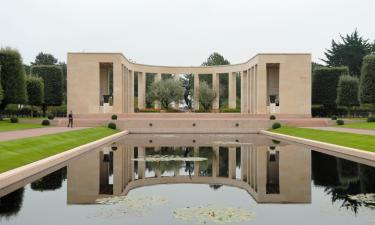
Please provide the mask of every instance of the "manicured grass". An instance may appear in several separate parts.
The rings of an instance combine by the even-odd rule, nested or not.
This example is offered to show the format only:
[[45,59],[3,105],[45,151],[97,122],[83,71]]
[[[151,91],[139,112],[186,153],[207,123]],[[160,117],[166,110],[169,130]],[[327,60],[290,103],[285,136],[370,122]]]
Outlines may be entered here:
[[0,173],[12,169],[25,165],[30,163],[65,151],[78,146],[85,144],[116,133],[118,131],[102,127],[95,128],[91,128],[55,134],[46,135],[37,137],[33,137],[9,141],[0,142]]
[[272,132],[288,135],[309,139],[339,145],[368,151],[375,152],[375,136],[367,135],[354,134],[350,133],[339,132],[318,130],[305,128],[283,127],[275,130],[269,130]]
[[362,129],[375,130],[375,122],[361,122],[357,123],[354,123],[346,124],[339,127],[353,128],[358,129]]
[[5,131],[9,131],[20,130],[27,129],[38,128],[45,127],[40,124],[18,123],[10,123],[10,121],[8,120],[2,120],[4,121],[0,121],[0,132]]

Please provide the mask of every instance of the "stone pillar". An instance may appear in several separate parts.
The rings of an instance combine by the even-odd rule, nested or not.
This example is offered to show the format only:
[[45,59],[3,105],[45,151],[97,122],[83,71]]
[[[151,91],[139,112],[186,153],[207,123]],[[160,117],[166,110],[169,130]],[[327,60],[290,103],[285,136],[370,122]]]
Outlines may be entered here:
[[219,85],[220,87],[219,82],[219,74],[215,73],[213,73],[212,76],[212,86],[214,91],[216,95],[215,99],[213,103],[213,108],[214,112],[219,112]]
[[[156,82],[161,81],[162,77],[161,79],[161,73],[157,73],[155,76],[154,82]],[[154,106],[156,108],[161,108],[161,105],[159,101],[155,101]]]
[[127,85],[126,89],[128,93],[127,92],[127,97],[128,111],[126,112],[130,113],[134,113],[134,72],[130,70],[127,70]]
[[228,76],[228,81],[229,93],[228,100],[229,104],[229,108],[234,109],[236,108],[236,73],[229,73]]
[[[146,163],[143,159],[142,161],[138,161],[138,179],[143,179],[145,176],[145,167],[146,169],[145,163]],[[138,158],[142,158],[145,157],[145,148],[143,147],[139,147],[138,145]]]
[[[173,102],[173,105],[174,109],[178,110],[179,108],[180,101],[176,101],[178,102]],[[175,81],[179,81],[179,74],[177,73],[175,73],[173,78]]]
[[198,93],[199,87],[199,74],[197,73],[195,74],[194,75],[194,108],[195,110],[199,110],[199,97]]
[[236,147],[229,147],[228,150],[228,174],[229,178],[235,179],[236,177]]
[[138,72],[138,108],[140,109],[144,109],[145,107],[146,88],[146,73],[144,72]]
[[246,114],[248,113],[248,79],[249,75],[246,70],[246,74],[244,71],[241,75],[241,113]]

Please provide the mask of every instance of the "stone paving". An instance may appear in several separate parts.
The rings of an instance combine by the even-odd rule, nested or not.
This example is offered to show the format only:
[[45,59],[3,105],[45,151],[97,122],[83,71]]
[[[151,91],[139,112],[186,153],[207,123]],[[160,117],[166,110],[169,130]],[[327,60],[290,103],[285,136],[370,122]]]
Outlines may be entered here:
[[331,131],[342,132],[358,134],[369,135],[375,135],[375,130],[359,129],[350,128],[338,127],[308,127],[308,128],[320,130]]
[[62,127],[45,127],[47,128],[42,128],[28,129],[22,130],[10,131],[0,132],[0,141],[6,141],[18,139],[23,138],[39,136],[64,132],[70,131],[79,130],[87,128],[88,127],[76,127],[72,128]]

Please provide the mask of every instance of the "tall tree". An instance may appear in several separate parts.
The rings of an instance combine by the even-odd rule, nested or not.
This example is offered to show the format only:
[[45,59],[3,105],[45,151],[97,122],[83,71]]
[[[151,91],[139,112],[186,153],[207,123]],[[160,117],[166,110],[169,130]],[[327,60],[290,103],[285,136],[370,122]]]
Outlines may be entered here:
[[223,65],[227,65],[231,63],[220,54],[216,52],[214,52],[208,57],[206,61],[202,63],[202,66],[208,66]]
[[1,64],[0,66],[0,104],[1,104],[4,97],[3,88],[2,89],[1,78]]
[[26,102],[26,81],[24,69],[21,56],[18,51],[9,47],[0,49],[1,82],[2,87],[4,92],[4,98],[0,106],[3,110],[7,104],[22,104]]
[[359,76],[361,69],[363,57],[369,54],[374,51],[374,47],[369,41],[369,40],[364,38],[360,36],[356,29],[352,34],[348,34],[344,36],[340,35],[341,41],[332,40],[331,49],[326,49],[325,55],[327,59],[321,59],[329,66],[347,66],[349,69],[350,76],[351,75]]
[[43,79],[38,77],[32,76],[28,76],[27,81],[26,79],[27,87],[28,103],[31,107],[31,117],[33,117],[33,107],[42,105],[44,100],[44,88]]
[[171,103],[174,102],[179,102],[183,97],[184,92],[184,88],[182,86],[181,82],[173,79],[165,79],[167,80],[163,80],[155,82],[151,85],[150,91],[151,92],[147,93],[148,97],[151,101],[158,101],[160,102],[163,109],[169,109]]
[[204,111],[209,112],[207,111],[211,110],[213,103],[216,97],[216,93],[215,92],[206,82],[201,82],[198,90],[199,102],[202,107],[203,107]]
[[33,65],[53,65],[57,64],[58,61],[52,54],[40,52],[36,57],[34,62],[30,63]]
[[349,75],[344,75],[339,78],[338,86],[337,91],[337,97],[336,101],[337,105],[344,106],[348,107],[349,109],[354,106],[358,106],[359,104],[358,94],[359,92],[359,80],[357,77],[347,76]]
[[375,104],[375,54],[374,54],[364,57],[360,81],[360,95],[359,95],[361,103],[370,104]]

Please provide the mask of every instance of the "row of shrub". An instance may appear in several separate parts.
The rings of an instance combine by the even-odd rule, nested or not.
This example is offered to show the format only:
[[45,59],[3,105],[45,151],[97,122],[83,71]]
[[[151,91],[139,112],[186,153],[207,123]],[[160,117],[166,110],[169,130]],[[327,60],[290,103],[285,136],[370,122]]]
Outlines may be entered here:
[[220,112],[223,113],[240,113],[241,111],[242,110],[238,108],[232,109],[234,108],[220,108]]
[[331,117],[335,115],[335,116],[344,117],[353,117],[364,118],[369,117],[375,115],[375,113],[374,109],[372,109],[365,107],[356,107],[350,110],[346,107],[334,107],[336,106],[329,107],[321,105],[313,105],[312,108],[312,112],[311,112],[313,117]]
[[[29,106],[23,106],[22,108],[18,108],[18,105],[12,104],[8,105],[7,106],[4,110],[0,111],[0,114],[4,117],[30,117],[31,115],[31,107]],[[47,115],[51,115],[54,117],[66,117],[67,114],[67,110],[66,105],[62,105],[64,106],[52,106],[48,107],[47,111]],[[36,117],[41,117],[43,114],[41,107],[33,107],[33,116]]]

